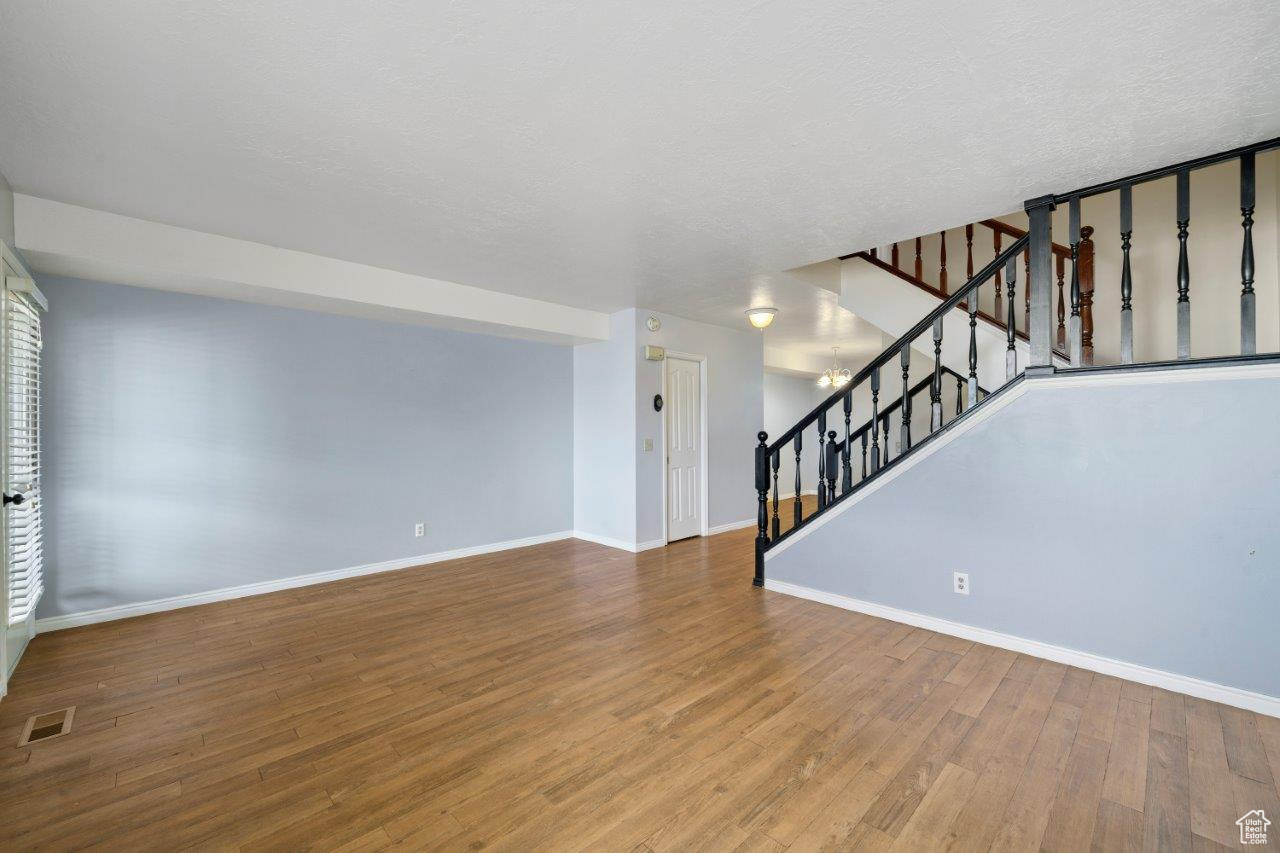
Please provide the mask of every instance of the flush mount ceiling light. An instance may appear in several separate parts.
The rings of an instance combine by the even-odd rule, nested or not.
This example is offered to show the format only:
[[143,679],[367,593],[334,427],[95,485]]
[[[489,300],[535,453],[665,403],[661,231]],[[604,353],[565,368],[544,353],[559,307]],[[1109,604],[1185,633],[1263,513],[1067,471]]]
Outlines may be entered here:
[[745,312],[751,325],[758,329],[763,329],[767,327],[772,323],[777,312],[777,309],[772,307],[759,307],[749,309]]
[[818,380],[817,384],[824,388],[830,387],[838,389],[849,383],[853,377],[849,369],[840,369],[838,362],[838,347],[833,347],[833,362],[832,367],[826,370]]

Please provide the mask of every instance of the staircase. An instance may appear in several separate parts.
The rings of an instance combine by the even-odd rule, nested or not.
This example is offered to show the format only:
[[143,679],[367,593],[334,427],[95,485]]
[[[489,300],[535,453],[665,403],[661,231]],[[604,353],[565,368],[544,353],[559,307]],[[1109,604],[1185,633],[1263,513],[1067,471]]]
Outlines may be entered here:
[[[1028,230],[991,218],[962,227],[966,248],[964,283],[951,287],[945,239],[940,241],[936,277],[922,255],[922,238],[914,239],[914,257],[904,265],[899,243],[843,257],[927,293],[931,306],[847,383],[775,440],[761,431],[755,451],[755,486],[759,500],[754,584],[764,586],[766,557],[771,549],[797,535],[1028,377],[1068,373],[1082,378],[1157,368],[1222,367],[1278,358],[1275,352],[1259,355],[1253,239],[1258,155],[1280,147],[1278,138],[1025,203]],[[1239,163],[1239,290],[1211,287],[1205,299],[1238,301],[1239,331],[1236,352],[1204,358],[1192,358],[1190,283],[1190,173],[1229,163]],[[1133,245],[1134,187],[1160,189],[1166,178],[1176,186],[1172,234],[1176,232],[1176,276],[1164,293],[1174,307],[1176,359],[1135,358]],[[1117,204],[1120,254],[1118,304],[1106,307],[1119,329],[1118,363],[1095,366],[1095,277],[1093,228],[1081,225],[1082,199]],[[807,477],[817,477],[817,502],[809,508],[798,499],[792,504],[788,527],[783,530],[778,474],[783,453],[795,456],[795,495],[801,495]],[[908,376],[912,349],[933,353],[932,375],[912,386]],[[852,425],[853,394],[870,392],[872,416],[865,424]],[[1061,205],[1067,208],[1067,246],[1052,241],[1053,211]],[[989,232],[994,256],[975,271],[974,239]],[[980,358],[994,331],[1003,340],[1003,359]],[[944,341],[951,354],[968,353],[957,370],[955,358],[944,359]],[[951,380],[957,384],[954,404],[943,395]],[[891,449],[890,435],[898,437],[897,450]]]

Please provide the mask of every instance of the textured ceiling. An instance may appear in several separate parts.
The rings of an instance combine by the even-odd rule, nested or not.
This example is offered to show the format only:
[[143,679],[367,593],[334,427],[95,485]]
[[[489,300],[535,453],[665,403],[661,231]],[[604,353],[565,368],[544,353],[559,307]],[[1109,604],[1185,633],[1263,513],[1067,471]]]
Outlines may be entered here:
[[[598,310],[637,305],[733,326],[751,299],[785,302],[776,273],[855,249],[1017,208],[1024,198],[1280,134],[1280,2],[1079,1],[1071,3],[802,0],[744,3],[548,1],[533,4],[213,0],[51,4],[1,0],[0,171],[22,192],[186,227]],[[820,305],[807,315],[815,334],[823,322]]]

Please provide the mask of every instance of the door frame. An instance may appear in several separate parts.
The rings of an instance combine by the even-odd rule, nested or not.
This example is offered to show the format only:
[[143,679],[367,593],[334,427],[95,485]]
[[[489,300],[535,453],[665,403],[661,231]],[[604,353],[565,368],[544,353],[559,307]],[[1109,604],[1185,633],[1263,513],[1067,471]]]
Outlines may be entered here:
[[[667,397],[666,360],[673,359],[695,362],[699,365],[699,395],[700,425],[699,448],[700,464],[699,468],[700,510],[699,537],[707,537],[709,528],[708,457],[709,444],[708,437],[708,361],[705,355],[666,350],[661,371],[661,391],[664,401]],[[664,405],[661,414],[660,448],[662,469],[661,505],[663,540],[664,546],[670,544],[668,506],[669,484],[669,462],[667,454],[667,419],[668,407]]]

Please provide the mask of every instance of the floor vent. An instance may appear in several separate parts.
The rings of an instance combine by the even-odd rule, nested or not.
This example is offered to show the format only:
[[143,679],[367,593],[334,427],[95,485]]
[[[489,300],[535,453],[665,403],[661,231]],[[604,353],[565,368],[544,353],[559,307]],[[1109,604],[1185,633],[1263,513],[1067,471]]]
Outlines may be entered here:
[[67,734],[71,731],[75,710],[75,705],[58,711],[30,716],[25,725],[17,747],[23,747],[36,742],[48,740]]

